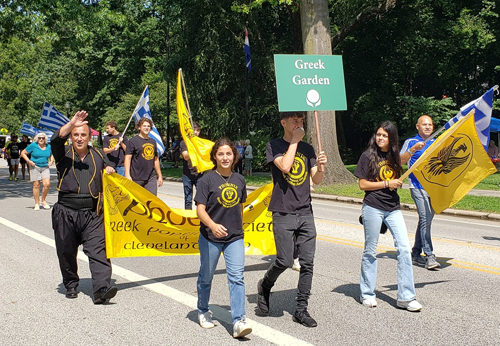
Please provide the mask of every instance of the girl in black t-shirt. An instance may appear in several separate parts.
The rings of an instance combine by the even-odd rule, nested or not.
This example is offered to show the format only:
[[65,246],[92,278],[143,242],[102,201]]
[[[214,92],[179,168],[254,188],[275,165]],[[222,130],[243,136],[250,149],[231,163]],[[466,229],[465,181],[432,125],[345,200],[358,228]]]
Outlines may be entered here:
[[413,311],[419,311],[423,308],[416,300],[412,266],[411,254],[406,225],[401,211],[397,189],[402,186],[402,182],[398,179],[402,174],[401,160],[399,154],[397,129],[391,122],[387,121],[381,124],[371,138],[366,151],[361,155],[355,171],[355,176],[359,178],[359,188],[365,192],[365,197],[363,201],[362,216],[365,235],[365,242],[362,260],[360,285],[361,293],[360,301],[366,307],[377,307],[375,291],[377,274],[377,261],[376,252],[381,226],[383,222],[392,233],[397,251],[397,258],[398,262],[397,271],[398,286],[397,307]]
[[252,329],[246,319],[245,312],[245,288],[243,275],[245,251],[244,247],[242,220],[243,204],[246,200],[246,184],[243,176],[233,171],[238,159],[237,149],[229,139],[221,138],[215,142],[210,155],[211,160],[214,164],[214,170],[204,175],[199,182],[195,198],[198,216],[201,220],[199,241],[200,259],[201,263],[197,282],[198,302],[198,320],[201,327],[206,328],[213,328],[212,313],[209,309],[209,300],[213,276],[222,252],[225,258],[228,280],[233,328],[233,337],[238,338],[251,333]]

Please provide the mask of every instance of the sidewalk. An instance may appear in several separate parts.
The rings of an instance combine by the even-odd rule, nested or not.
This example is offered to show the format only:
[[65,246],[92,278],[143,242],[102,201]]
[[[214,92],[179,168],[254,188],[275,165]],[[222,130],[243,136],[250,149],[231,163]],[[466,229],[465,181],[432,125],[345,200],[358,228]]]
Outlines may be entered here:
[[[500,214],[484,212],[469,211],[449,208],[442,212],[442,214],[476,218],[500,221]],[[333,201],[356,204],[362,205],[362,199],[358,198],[341,196],[313,193],[310,195],[314,198],[312,199]],[[471,189],[467,195],[483,196],[500,197],[500,191]],[[415,204],[400,203],[403,210],[415,211],[416,209]],[[164,180],[183,183],[181,178],[176,178],[164,177]],[[0,168],[8,169],[5,159],[0,159]],[[254,172],[254,175],[263,176],[269,176],[269,173]],[[259,187],[247,186],[247,189],[251,191],[255,190]],[[408,185],[404,183],[403,188],[408,189]]]
[[[494,221],[500,221],[500,214],[454,209],[449,208],[443,211],[441,214],[473,218],[486,219]],[[348,203],[361,205],[364,201],[360,198],[332,195],[313,193],[311,193],[312,198],[318,200],[324,200]],[[500,191],[486,190],[476,190],[472,189],[468,194],[469,195],[483,196],[500,197]],[[416,208],[414,204],[401,203],[401,207],[403,210],[416,211]],[[176,178],[164,177],[164,180],[183,183],[181,178]],[[258,187],[252,186],[247,186],[248,191],[252,191],[258,189]],[[408,184],[404,184],[402,188],[409,189]],[[261,175],[265,177],[266,173],[254,174],[255,175]]]

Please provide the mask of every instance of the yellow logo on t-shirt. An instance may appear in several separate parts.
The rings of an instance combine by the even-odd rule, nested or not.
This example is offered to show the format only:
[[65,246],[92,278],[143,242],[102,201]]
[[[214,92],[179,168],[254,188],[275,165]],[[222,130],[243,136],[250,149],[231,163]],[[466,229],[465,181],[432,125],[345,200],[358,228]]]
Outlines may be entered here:
[[308,173],[306,166],[306,157],[301,153],[297,152],[295,156],[294,161],[290,170],[288,174],[282,173],[285,179],[290,185],[297,186],[303,184],[307,177]]
[[378,181],[389,180],[393,179],[395,178],[395,174],[394,169],[390,166],[386,160],[385,160],[378,162],[379,170],[379,176]]
[[109,142],[109,146],[108,148],[110,149],[115,147],[118,143],[118,139],[116,138],[111,138]]
[[223,191],[221,191],[221,197],[216,198],[218,199],[219,204],[226,208],[230,208],[238,204],[240,199],[238,196],[237,187],[237,185],[230,183],[225,183],[221,185],[220,184],[219,189]]
[[155,149],[153,144],[149,143],[145,143],[144,145],[143,143],[143,153],[142,155],[145,160],[150,160],[154,159],[154,149]]

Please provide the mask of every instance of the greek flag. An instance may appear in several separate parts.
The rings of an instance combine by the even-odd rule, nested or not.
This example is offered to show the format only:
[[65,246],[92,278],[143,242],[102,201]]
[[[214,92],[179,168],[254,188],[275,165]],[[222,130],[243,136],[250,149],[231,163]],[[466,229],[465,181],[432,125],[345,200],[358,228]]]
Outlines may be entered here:
[[462,107],[455,117],[454,117],[445,124],[446,129],[450,128],[455,123],[474,109],[475,113],[474,117],[476,130],[481,143],[487,152],[490,136],[489,137],[490,129],[490,124],[492,112],[492,106],[495,87],[490,89],[478,99],[474,100]]
[[50,143],[52,135],[54,134],[54,132],[46,129],[38,128],[37,129],[38,133],[44,133],[47,137],[47,143]]
[[[134,111],[133,116],[136,124],[140,119],[144,117],[148,118],[152,120],[149,104],[149,94],[148,87],[147,85]],[[153,124],[153,128],[149,134],[149,137],[155,140],[157,144],[157,149],[160,157],[164,153],[165,149],[162,139],[156,127]]]
[[251,65],[251,58],[250,47],[249,42],[248,31],[246,28],[245,33],[244,50],[246,58],[246,66],[249,72],[252,68]]
[[57,130],[64,125],[70,121],[66,116],[61,113],[54,107],[47,102],[45,102],[44,105],[41,118],[38,124],[39,127],[47,128],[53,130]]
[[37,128],[25,122],[23,122],[21,130],[19,132],[22,134],[32,137],[39,133],[45,133],[47,137],[49,143],[54,131],[46,130],[48,129]]
[[19,132],[22,134],[27,135],[31,137],[33,137],[38,133],[36,128],[29,124],[25,122],[23,122],[21,130]]

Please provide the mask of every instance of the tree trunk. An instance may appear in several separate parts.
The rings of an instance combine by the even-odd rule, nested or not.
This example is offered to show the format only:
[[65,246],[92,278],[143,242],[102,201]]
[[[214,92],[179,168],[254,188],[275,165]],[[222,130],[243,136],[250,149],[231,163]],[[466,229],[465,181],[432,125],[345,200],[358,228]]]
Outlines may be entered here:
[[[330,29],[330,24],[327,0],[300,0],[300,9],[302,33],[302,38],[304,50],[304,54],[325,55],[332,55],[332,51]],[[355,183],[355,178],[345,167],[340,156],[337,140],[335,116],[335,111],[318,111],[319,122],[321,131],[322,148],[325,152],[328,158],[323,184],[329,185],[336,183]],[[308,142],[312,144],[317,152],[318,146],[314,120],[314,112],[310,111],[307,115],[307,136]]]

